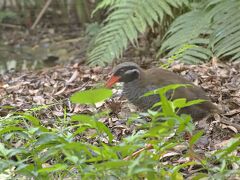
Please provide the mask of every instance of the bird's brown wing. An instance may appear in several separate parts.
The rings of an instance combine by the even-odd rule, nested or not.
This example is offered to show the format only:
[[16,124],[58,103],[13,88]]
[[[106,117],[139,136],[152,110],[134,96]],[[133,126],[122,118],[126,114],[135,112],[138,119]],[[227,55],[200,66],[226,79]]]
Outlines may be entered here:
[[173,84],[181,84],[179,83],[186,84],[192,84],[191,82],[184,78],[170,71],[158,68],[154,68],[149,70],[144,71],[143,79],[142,81],[147,84],[153,84],[151,85],[161,86],[161,87],[166,85]]
[[181,87],[175,90],[174,95],[173,93],[172,99],[185,98],[189,101],[199,99],[203,99],[207,101],[197,105],[197,108],[204,110],[209,110],[209,112],[219,112],[219,110],[210,100],[210,99],[202,89],[194,84],[188,80],[170,71],[162,69],[156,68],[145,71],[145,77],[149,77],[143,81],[143,82],[147,83],[144,85],[160,88],[167,85],[174,84],[189,84],[193,86],[187,87]]

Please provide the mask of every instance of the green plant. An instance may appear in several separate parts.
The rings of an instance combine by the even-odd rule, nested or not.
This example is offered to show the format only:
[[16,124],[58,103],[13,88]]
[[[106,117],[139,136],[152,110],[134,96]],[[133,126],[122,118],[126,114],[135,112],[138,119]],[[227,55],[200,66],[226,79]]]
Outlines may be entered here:
[[166,0],[161,1],[157,0],[148,1],[142,0],[130,0],[112,1],[104,0],[96,9],[108,7],[110,5],[108,17],[105,19],[104,24],[106,24],[101,30],[95,39],[95,44],[93,49],[89,52],[88,57],[90,63],[95,64],[100,64],[102,65],[106,63],[111,62],[113,58],[120,57],[124,49],[126,49],[129,41],[134,45],[137,45],[137,40],[139,33],[144,33],[147,27],[153,27],[154,23],[161,23],[167,16],[174,17],[173,8],[179,8],[184,7],[188,5],[188,0],[174,0],[170,1]]
[[15,13],[12,11],[0,11],[0,23],[4,21],[5,18],[16,18],[16,13]]
[[184,44],[186,45],[184,45],[181,47],[172,55],[167,59],[166,63],[162,64],[161,67],[161,68],[166,69],[168,69],[170,66],[174,61],[179,59],[183,57],[184,53],[189,49],[194,47],[194,45]]
[[[31,111],[19,114],[13,114],[0,118],[0,177],[4,177],[9,179],[16,178],[57,179],[71,178],[84,179],[137,179],[141,178],[152,179],[184,179],[182,171],[188,167],[196,164],[202,167],[203,171],[198,174],[193,174],[197,177],[213,177],[216,179],[221,175],[227,178],[233,174],[237,174],[237,171],[233,171],[226,164],[223,166],[214,165],[215,169],[212,168],[212,160],[205,158],[201,161],[195,161],[191,160],[181,163],[174,160],[165,160],[164,155],[180,144],[184,145],[185,141],[182,135],[185,132],[191,132],[195,128],[191,122],[191,117],[187,115],[178,116],[176,112],[179,108],[200,102],[187,102],[183,100],[173,101],[166,99],[166,93],[170,90],[187,86],[185,85],[171,85],[148,93],[150,96],[152,93],[161,95],[161,103],[162,111],[158,112],[149,110],[147,116],[152,120],[148,123],[140,123],[136,131],[118,141],[109,128],[98,119],[101,117],[105,117],[107,113],[103,112],[98,112],[95,104],[108,98],[112,95],[111,90],[105,89],[100,89],[88,90],[75,93],[71,98],[72,102],[88,105],[93,107],[94,111],[92,115],[82,114],[75,114],[68,120],[66,114],[63,119],[56,119],[54,126],[45,127],[39,119],[30,114]],[[219,161],[230,163],[239,163],[239,157],[228,155],[238,149],[240,140],[238,136],[227,148],[214,154]],[[200,132],[193,135],[187,147],[192,148],[203,132]],[[134,156],[132,155],[140,148],[141,152]],[[44,106],[40,108],[34,108],[33,112],[35,113]],[[163,118],[167,121],[159,121],[159,117]],[[131,123],[135,124],[134,118]],[[183,156],[189,157],[187,153]]]
[[184,54],[181,59],[185,62],[191,63],[195,63],[204,62],[208,60],[212,57],[216,57],[223,60],[228,59],[232,61],[239,59],[240,54],[239,53],[240,42],[239,33],[240,27],[239,14],[239,10],[240,2],[236,0],[227,1],[225,0],[218,1],[209,1],[205,2],[204,6],[192,11],[185,14],[179,17],[172,23],[170,28],[166,35],[160,50],[163,52],[167,52],[170,57],[181,45],[186,43],[194,45],[194,47],[187,50]]
[[[240,45],[239,32],[240,23],[239,18],[239,0],[210,0],[206,1],[188,0],[173,1],[163,0],[146,1],[142,0],[131,0],[115,1],[103,0],[96,10],[103,8],[109,7],[109,14],[104,23],[105,24],[95,39],[95,43],[88,55],[89,63],[98,64],[110,63],[115,58],[119,58],[128,46],[128,42],[130,42],[134,45],[137,45],[137,39],[140,33],[146,32],[147,27],[152,28],[154,24],[168,28],[170,23],[170,28],[166,31],[160,31],[165,36],[160,41],[161,46],[157,54],[161,56],[171,56],[185,44],[192,45],[192,48],[187,49],[179,59],[187,63],[200,63],[208,61],[211,57],[216,57],[223,60],[227,59],[233,61],[238,60],[240,55],[239,50]],[[177,10],[182,11],[183,15],[176,17],[178,11]],[[172,22],[171,18],[175,20]]]

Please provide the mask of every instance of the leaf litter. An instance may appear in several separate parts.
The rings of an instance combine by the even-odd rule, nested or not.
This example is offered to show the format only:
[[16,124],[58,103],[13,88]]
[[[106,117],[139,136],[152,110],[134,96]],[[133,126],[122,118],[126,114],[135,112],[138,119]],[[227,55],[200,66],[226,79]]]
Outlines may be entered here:
[[[11,112],[21,112],[47,105],[47,108],[40,109],[35,115],[41,120],[44,125],[51,126],[55,123],[56,119],[66,116],[69,121],[72,114],[93,114],[97,111],[103,111],[110,110],[108,116],[102,117],[99,120],[109,127],[115,137],[113,141],[117,142],[136,131],[137,125],[131,125],[127,124],[127,119],[133,116],[132,113],[139,111],[122,96],[120,88],[113,89],[114,94],[112,98],[103,103],[99,103],[96,107],[71,103],[69,99],[71,95],[75,92],[103,86],[112,67],[98,67],[91,68],[80,63],[76,63],[63,66],[57,66],[36,71],[12,72],[2,75],[1,74],[0,90],[1,104],[0,115],[5,116]],[[213,101],[223,112],[221,115],[217,115],[201,121],[197,123],[197,127],[205,130],[205,135],[200,139],[195,148],[201,153],[208,152],[213,152],[224,147],[227,143],[231,141],[235,135],[239,133],[240,117],[240,63],[232,63],[214,62],[214,66],[211,63],[199,65],[186,65],[178,63],[172,65],[170,70],[183,76],[203,88]],[[182,151],[172,149],[161,157],[161,161],[174,164],[178,163],[188,162],[189,158],[183,158],[183,155],[186,150],[186,146],[182,145]],[[84,139],[94,144],[98,143],[94,138],[90,138],[95,132],[90,130],[84,135],[79,135],[76,139]],[[99,138],[103,143],[108,143],[108,139],[104,136]],[[188,169],[188,171],[195,172],[197,168],[193,169]]]

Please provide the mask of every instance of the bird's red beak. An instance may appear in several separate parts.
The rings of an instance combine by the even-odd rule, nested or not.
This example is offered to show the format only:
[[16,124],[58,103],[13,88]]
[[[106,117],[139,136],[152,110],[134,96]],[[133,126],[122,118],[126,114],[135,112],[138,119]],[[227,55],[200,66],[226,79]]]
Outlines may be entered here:
[[120,76],[118,76],[112,75],[108,81],[106,82],[105,87],[110,88],[116,83],[119,82]]

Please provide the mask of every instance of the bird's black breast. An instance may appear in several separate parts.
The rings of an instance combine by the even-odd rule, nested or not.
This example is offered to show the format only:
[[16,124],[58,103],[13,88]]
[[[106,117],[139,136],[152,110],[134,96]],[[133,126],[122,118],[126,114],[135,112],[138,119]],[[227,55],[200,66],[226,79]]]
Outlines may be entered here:
[[142,96],[145,94],[145,93],[155,89],[157,89],[157,87],[150,86],[148,87],[142,87],[142,86],[139,80],[135,80],[129,83],[124,83],[123,92],[124,96],[132,103],[136,106],[143,110],[146,110],[150,108],[156,103],[160,101],[159,95],[153,95],[145,97]]

